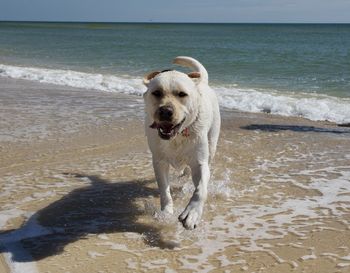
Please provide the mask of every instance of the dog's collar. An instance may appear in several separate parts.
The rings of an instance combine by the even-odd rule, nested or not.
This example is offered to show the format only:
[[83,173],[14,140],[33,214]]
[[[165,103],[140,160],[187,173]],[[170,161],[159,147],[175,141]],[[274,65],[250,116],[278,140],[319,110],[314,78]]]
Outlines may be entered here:
[[[190,132],[189,127],[184,128],[181,132],[181,135],[184,137],[188,137],[190,136]],[[195,122],[197,121],[199,117],[198,114],[197,115],[194,121]]]
[[185,137],[189,137],[190,136],[189,129],[190,128],[185,128],[181,133],[181,135]]

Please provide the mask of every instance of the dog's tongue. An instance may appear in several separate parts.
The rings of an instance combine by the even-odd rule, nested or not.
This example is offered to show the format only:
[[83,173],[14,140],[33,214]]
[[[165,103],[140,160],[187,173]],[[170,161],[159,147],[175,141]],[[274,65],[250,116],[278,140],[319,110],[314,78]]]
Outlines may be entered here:
[[164,122],[160,124],[159,127],[163,129],[165,131],[171,131],[172,127],[173,129],[173,125],[172,123]]
[[164,132],[169,133],[170,133],[173,127],[173,124],[168,122],[164,122],[160,123],[153,122],[150,126],[150,128],[154,129],[158,129],[161,128]]

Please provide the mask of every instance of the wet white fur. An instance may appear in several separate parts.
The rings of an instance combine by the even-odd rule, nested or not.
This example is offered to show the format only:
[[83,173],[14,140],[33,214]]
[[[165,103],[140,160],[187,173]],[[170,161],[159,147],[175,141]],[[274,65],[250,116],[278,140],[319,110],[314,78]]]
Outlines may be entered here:
[[[208,75],[206,70],[199,62],[192,58],[188,57],[178,57],[174,59],[174,63],[192,68],[200,74],[199,78],[193,79],[183,73],[176,71],[172,71],[158,74],[153,78],[146,77],[144,82],[148,89],[144,96],[146,108],[146,116],[145,120],[146,134],[149,146],[152,153],[154,171],[160,192],[161,206],[162,210],[169,213],[173,213],[173,201],[171,195],[168,175],[170,165],[176,168],[184,168],[188,165],[191,170],[192,178],[195,188],[193,195],[184,211],[180,214],[179,219],[187,229],[193,229],[199,224],[203,211],[203,207],[207,197],[207,187],[210,177],[210,173],[209,164],[215,153],[220,130],[220,115],[218,103],[216,95],[212,89],[208,86]],[[189,95],[186,99],[186,103],[175,109],[180,122],[185,116],[185,121],[180,130],[180,132],[186,127],[189,131],[189,136],[184,136],[179,134],[174,138],[170,140],[164,140],[159,137],[157,130],[149,127],[154,121],[154,112],[159,105],[154,105],[151,92],[157,89],[161,89],[167,92],[180,91],[184,91]]]

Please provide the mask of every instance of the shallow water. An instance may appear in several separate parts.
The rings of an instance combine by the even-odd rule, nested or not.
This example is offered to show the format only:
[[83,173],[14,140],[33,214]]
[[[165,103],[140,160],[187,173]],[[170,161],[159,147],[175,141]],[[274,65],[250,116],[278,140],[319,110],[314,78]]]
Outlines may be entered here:
[[[223,112],[223,126],[216,159],[212,166],[212,177],[209,187],[209,195],[202,222],[195,231],[186,231],[176,219],[189,200],[193,187],[189,177],[178,178],[179,174],[174,171],[171,175],[175,212],[173,216],[159,212],[159,197],[151,164],[151,156],[146,146],[140,110],[143,104],[136,97],[131,108],[131,97],[90,91],[84,95],[58,88],[42,93],[50,86],[21,83],[29,88],[21,99],[37,107],[26,107],[19,102],[10,109],[22,109],[26,115],[7,114],[4,120],[12,120],[1,132],[14,137],[2,139],[0,197],[1,251],[5,256],[13,272],[99,272],[146,272],[150,270],[158,272],[314,272],[347,272],[350,267],[350,129],[304,120],[270,116],[266,114],[250,114],[235,112]],[[47,134],[32,130],[35,121],[48,128]],[[14,93],[23,91],[15,82],[7,81]],[[62,116],[56,121],[53,114],[58,108]],[[5,106],[12,101],[8,96]],[[50,101],[48,108],[43,101]],[[119,107],[112,107],[115,101]]]
[[27,81],[16,81],[16,87],[11,86],[11,80],[1,79],[0,101],[1,105],[0,111],[1,119],[0,124],[1,128],[0,135],[0,141],[26,141],[36,139],[53,138],[56,134],[63,136],[70,133],[76,132],[83,128],[97,125],[101,126],[106,124],[110,120],[127,120],[129,116],[133,118],[137,117],[141,119],[143,116],[143,98],[126,96],[121,97],[103,92],[91,92],[90,90],[75,88],[69,88],[69,96],[65,88],[55,85],[40,85]]

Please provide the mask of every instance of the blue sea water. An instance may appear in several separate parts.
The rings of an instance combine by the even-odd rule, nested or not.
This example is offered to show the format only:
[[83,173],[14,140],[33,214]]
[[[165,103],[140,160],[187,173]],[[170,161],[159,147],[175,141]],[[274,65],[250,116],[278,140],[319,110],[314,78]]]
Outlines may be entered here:
[[202,62],[209,72],[211,85],[219,92],[221,104],[225,107],[255,112],[261,111],[284,115],[301,116],[316,120],[328,120],[336,122],[350,122],[350,24],[169,24],[89,23],[35,23],[1,22],[0,27],[0,76],[14,77],[103,90],[138,94],[144,91],[138,83],[144,74],[152,70],[172,68],[171,61],[175,56],[182,55],[192,56]]

